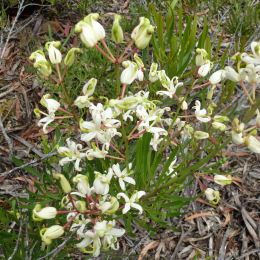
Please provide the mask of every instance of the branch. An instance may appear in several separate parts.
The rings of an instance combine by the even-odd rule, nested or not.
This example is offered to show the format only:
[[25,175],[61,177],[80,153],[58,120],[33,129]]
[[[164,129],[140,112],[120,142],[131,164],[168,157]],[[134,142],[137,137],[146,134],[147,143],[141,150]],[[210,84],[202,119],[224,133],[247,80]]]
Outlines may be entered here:
[[[21,211],[19,208],[20,214],[20,224],[19,231],[17,239],[16,245],[13,252],[9,258],[7,259],[10,260],[15,256],[15,255],[18,249],[19,245],[20,239],[22,232],[23,221]],[[19,205],[18,201],[17,199],[17,202]]]
[[46,155],[39,159],[36,159],[21,166],[16,167],[9,171],[3,172],[5,173],[0,174],[0,178],[1,178],[12,173],[16,171],[24,168],[30,165],[41,162],[43,160],[51,157],[56,155],[57,153],[56,151],[55,153],[51,153]]
[[0,128],[7,143],[8,143],[10,154],[9,153],[9,158],[11,158],[13,151],[13,145],[12,141],[7,134],[4,127],[1,116],[0,117]]

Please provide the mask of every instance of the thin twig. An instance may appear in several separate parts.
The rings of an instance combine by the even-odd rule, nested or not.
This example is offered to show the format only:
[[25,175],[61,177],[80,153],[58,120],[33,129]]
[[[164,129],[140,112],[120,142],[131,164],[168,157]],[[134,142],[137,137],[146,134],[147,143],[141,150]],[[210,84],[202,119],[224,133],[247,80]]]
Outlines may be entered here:
[[[13,252],[9,258],[7,259],[10,260],[15,256],[15,255],[19,247],[20,238],[22,233],[23,220],[22,218],[21,209],[20,212],[20,224],[19,231],[17,239],[16,245]],[[18,203],[18,200],[17,201]]]
[[222,239],[222,242],[220,247],[219,252],[218,260],[223,260],[225,259],[226,249],[226,242],[229,236],[231,229],[229,228],[228,227]]
[[9,158],[11,158],[13,151],[13,145],[12,141],[7,134],[4,127],[1,116],[0,117],[0,128],[7,143],[9,147],[9,153],[10,151]]
[[[13,33],[14,28],[17,22],[19,17],[24,9],[23,4],[24,4],[24,0],[20,1],[22,2],[19,1],[20,4],[14,21],[10,29],[4,46],[3,50],[0,49],[0,54],[1,54],[0,58],[2,59],[3,58],[8,44],[11,37]],[[0,61],[0,66],[1,64],[1,59]]]
[[63,242],[54,249],[44,256],[36,259],[37,260],[44,260],[48,257],[54,254],[57,254],[58,253],[63,249],[66,244],[77,231],[77,229],[73,231],[70,236],[66,238]]
[[25,260],[29,260],[29,239],[28,224],[29,226],[28,221],[28,216],[26,213],[25,220],[25,224],[24,222],[25,226]]
[[236,257],[235,260],[242,260],[243,258],[255,253],[260,253],[260,248],[256,248],[258,249],[254,249],[247,252],[243,254],[239,257]]
[[43,160],[51,157],[57,155],[57,152],[53,153],[51,153],[46,155],[39,159],[36,159],[21,166],[16,167],[9,171],[7,171],[1,174],[0,177],[1,178],[12,173],[16,171],[24,168],[28,166],[42,161]]

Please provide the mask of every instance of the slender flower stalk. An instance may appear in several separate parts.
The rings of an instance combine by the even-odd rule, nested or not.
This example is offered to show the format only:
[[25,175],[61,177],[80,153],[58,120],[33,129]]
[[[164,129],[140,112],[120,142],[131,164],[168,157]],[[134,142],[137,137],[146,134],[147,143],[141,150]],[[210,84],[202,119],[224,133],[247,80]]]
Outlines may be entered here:
[[115,60],[112,58],[99,47],[98,44],[94,45],[94,47],[102,54],[110,61],[112,62],[110,63],[115,63]]

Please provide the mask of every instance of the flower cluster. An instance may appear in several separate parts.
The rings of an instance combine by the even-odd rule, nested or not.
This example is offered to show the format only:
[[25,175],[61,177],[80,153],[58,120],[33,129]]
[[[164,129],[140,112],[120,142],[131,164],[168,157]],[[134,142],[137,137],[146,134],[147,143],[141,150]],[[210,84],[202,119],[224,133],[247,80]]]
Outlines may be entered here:
[[[123,201],[119,199],[124,197],[125,203],[122,213],[125,214],[132,208],[137,209],[141,215],[144,209],[138,203],[139,199],[146,193],[143,191],[136,191],[131,195],[130,200],[127,194],[119,192],[116,197],[109,195],[110,183],[118,178],[119,185],[124,192],[126,189],[125,182],[129,184],[135,185],[134,179],[130,177],[126,170],[121,171],[119,164],[115,164],[109,169],[107,174],[102,174],[96,171],[96,177],[91,188],[87,175],[78,174],[72,178],[72,182],[76,185],[75,189],[71,187],[70,183],[63,174],[57,174],[54,176],[60,183],[62,189],[65,194],[61,202],[61,208],[65,208],[65,210],[58,210],[54,207],[46,207],[42,208],[41,204],[36,204],[33,213],[33,221],[42,221],[46,219],[53,219],[62,214],[67,214],[67,222],[64,226],[58,225],[54,225],[50,227],[41,229],[40,233],[42,240],[46,245],[50,245],[53,239],[61,237],[68,228],[71,232],[76,231],[78,239],[83,239],[76,246],[86,253],[92,253],[94,257],[99,255],[102,244],[104,250],[112,249],[117,250],[118,246],[117,238],[122,236],[126,231],[121,228],[115,228],[116,220],[106,220],[107,217],[113,215],[119,210],[119,205]],[[68,140],[72,146],[74,142]],[[101,215],[103,220],[100,220]]]
[[[228,126],[229,118],[225,115],[217,114],[216,109],[217,105],[212,101],[215,85],[225,79],[236,81],[247,81],[254,85],[259,82],[259,48],[260,43],[252,43],[253,56],[242,54],[235,57],[249,64],[244,68],[239,68],[239,73],[229,67],[212,74],[209,82],[200,86],[213,85],[208,93],[206,102],[198,100],[191,101],[183,94],[186,90],[183,82],[179,82],[178,76],[170,78],[164,70],[160,70],[158,63],[152,63],[150,67],[146,65],[137,54],[138,50],[146,48],[150,41],[154,28],[147,18],[141,17],[138,24],[132,32],[130,41],[124,51],[119,55],[119,45],[123,42],[124,34],[120,24],[121,16],[115,15],[112,31],[112,39],[116,44],[116,55],[106,45],[105,38],[106,34],[104,29],[98,21],[99,14],[90,14],[76,25],[75,32],[79,34],[84,45],[88,48],[95,48],[111,62],[115,67],[117,78],[117,97],[109,99],[103,97],[96,101],[93,95],[99,84],[97,78],[91,78],[84,84],[81,94],[73,100],[68,96],[64,84],[64,80],[68,67],[72,66],[76,58],[75,54],[82,52],[79,48],[72,48],[67,54],[62,64],[62,55],[59,49],[61,43],[55,41],[46,43],[45,47],[48,52],[50,63],[46,59],[43,51],[39,50],[33,53],[29,58],[35,61],[34,66],[43,77],[48,77],[60,86],[71,112],[63,108],[64,103],[52,99],[48,93],[41,99],[41,105],[47,109],[48,113],[35,108],[35,114],[39,117],[41,113],[46,116],[39,120],[38,125],[43,127],[43,132],[47,133],[47,127],[57,119],[71,118],[76,126],[79,136],[67,138],[65,146],[56,145],[59,156],[64,157],[58,162],[62,166],[73,163],[73,176],[67,176],[74,182],[74,187],[64,175],[58,173],[53,177],[60,182],[61,189],[66,194],[59,205],[66,210],[59,210],[50,206],[43,208],[38,203],[33,210],[33,220],[38,221],[56,218],[61,214],[66,214],[67,223],[63,225],[55,225],[41,230],[40,234],[44,243],[49,246],[53,239],[61,237],[66,229],[76,232],[79,242],[75,245],[86,253],[92,253],[94,257],[99,255],[102,245],[105,251],[109,248],[118,249],[118,240],[125,232],[124,228],[116,228],[115,216],[126,214],[130,211],[142,214],[144,209],[139,200],[144,199],[145,191],[134,189],[137,182],[135,174],[135,162],[129,155],[129,145],[149,133],[150,147],[155,153],[162,150],[163,146],[171,145],[177,147],[190,141],[197,150],[208,141],[216,145],[215,133],[231,134],[235,144],[244,144],[253,152],[260,153],[260,143],[255,135],[255,130],[248,135],[244,129],[244,124],[234,119],[231,132]],[[204,77],[209,73],[213,65],[204,49],[196,49],[196,54],[197,77]],[[204,190],[206,196],[211,203],[218,203],[220,197],[219,192],[207,187],[198,179],[202,177],[198,173],[196,177]],[[170,164],[164,174],[178,178],[178,162],[183,159],[178,154]],[[231,176],[215,175],[214,177],[203,175],[220,185],[230,184],[232,180]],[[91,161],[99,162],[103,165],[102,170],[94,168],[93,177],[86,170]],[[149,87],[154,84],[163,88],[155,93],[163,101],[152,99]],[[164,100],[170,100],[175,106],[170,108],[164,104]],[[260,125],[260,114],[257,109],[257,124]],[[254,105],[255,97],[254,92],[251,100]],[[51,73],[56,69],[57,78]],[[134,92],[133,84],[139,90]],[[107,158],[112,159],[108,165]],[[58,116],[54,113],[65,113]],[[128,58],[134,53],[133,59]],[[188,146],[183,153],[187,153]],[[136,47],[131,50],[132,45]],[[91,177],[95,179],[90,182]],[[51,64],[55,65],[54,69]]]

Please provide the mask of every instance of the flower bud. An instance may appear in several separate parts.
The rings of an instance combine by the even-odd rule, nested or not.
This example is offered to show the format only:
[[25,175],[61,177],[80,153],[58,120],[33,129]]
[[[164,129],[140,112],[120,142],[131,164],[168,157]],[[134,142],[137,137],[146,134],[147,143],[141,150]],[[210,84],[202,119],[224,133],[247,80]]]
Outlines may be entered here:
[[227,185],[232,183],[232,177],[230,175],[224,176],[226,175],[215,175],[214,178],[214,182],[222,186]]
[[73,48],[69,50],[64,60],[64,64],[68,67],[72,66],[75,60],[75,54],[80,53],[81,53],[81,50],[78,48]]
[[56,217],[57,212],[56,208],[52,207],[46,207],[42,209],[40,204],[36,204],[36,205],[33,211],[33,220],[36,221],[40,221],[44,219],[51,219]]
[[52,241],[52,239],[55,239],[63,235],[64,231],[63,227],[58,225],[54,225],[48,228],[43,228],[40,232],[41,237],[43,241],[44,241],[46,245],[50,245]]
[[197,48],[196,51],[197,55],[196,56],[196,66],[200,66],[204,65],[208,55],[207,51],[204,49]]
[[260,154],[260,141],[255,137],[251,135],[250,135],[246,137],[245,136],[244,143],[248,148],[250,150],[253,152],[258,154],[259,152]]
[[137,53],[134,54],[134,59],[139,69],[143,69],[144,67],[143,61],[141,60]]
[[206,60],[204,64],[200,66],[199,70],[198,71],[198,75],[201,77],[205,77],[210,71],[212,66],[212,62],[211,64],[210,60]]
[[158,80],[159,79],[157,70],[158,68],[158,64],[156,63],[152,63],[150,69],[149,76],[149,80],[150,82],[154,82]]
[[213,128],[214,128],[221,131],[225,131],[227,128],[227,126],[222,123],[218,122],[213,122],[212,124]]
[[205,132],[201,131],[195,131],[194,134],[195,139],[201,140],[202,139],[207,139],[209,136],[209,134]]
[[40,117],[40,110],[37,108],[35,108],[34,111],[35,116],[38,118]]
[[62,189],[66,194],[71,192],[71,188],[70,184],[64,175],[60,174],[55,174],[54,177],[57,180],[59,180],[61,185]]
[[210,76],[209,80],[210,82],[210,83],[214,85],[220,82],[225,79],[225,74],[226,74],[225,70],[219,70],[215,72]]
[[120,15],[116,14],[114,16],[114,20],[112,28],[112,39],[116,44],[120,44],[124,39],[123,31],[120,25],[120,21],[122,18]]
[[213,94],[214,94],[214,90],[216,87],[216,85],[212,85],[212,86],[208,93],[207,94],[207,100],[212,100]]
[[40,104],[45,107],[46,107],[49,113],[55,113],[58,109],[60,107],[60,103],[59,102],[55,100],[50,98],[52,96],[49,94],[44,95],[41,99],[40,102]]
[[62,57],[61,52],[56,48],[59,48],[61,44],[59,41],[51,41],[53,42],[48,42],[45,44],[45,48],[47,49],[49,56],[49,58],[52,64],[57,64],[61,63]]
[[75,33],[80,33],[80,37],[83,43],[88,47],[92,47],[97,44],[97,42],[105,38],[105,31],[102,25],[96,21],[99,19],[99,14],[95,13],[92,13],[85,17],[83,20],[76,24],[75,29]]
[[182,110],[187,110],[188,109],[188,105],[186,101],[185,102],[184,97],[180,97],[179,100],[182,102],[181,107]]
[[207,198],[211,203],[216,205],[216,203],[217,205],[220,199],[219,192],[220,191],[215,191],[214,189],[208,188],[205,190],[205,194]]
[[256,123],[258,126],[259,128],[260,126],[260,113],[258,109],[256,111]]
[[229,118],[227,116],[215,115],[213,119],[215,122],[220,122],[221,123],[230,121],[229,120]]
[[29,60],[37,62],[41,60],[45,60],[46,61],[45,55],[43,51],[39,50],[38,50],[34,52],[30,55]]
[[48,77],[52,72],[51,66],[49,62],[46,60],[41,60],[34,63],[34,68],[36,68],[40,74],[42,74],[44,76]]
[[154,28],[150,23],[149,19],[144,17],[140,17],[138,26],[135,27],[131,35],[131,37],[134,41],[137,48],[142,49],[146,48],[149,43],[151,38],[154,31]]
[[98,209],[100,209],[101,210],[103,214],[107,214],[109,215],[113,214],[117,211],[119,207],[119,203],[117,199],[118,198],[112,197],[110,200],[110,202],[103,202],[102,204],[102,200],[99,204]]
[[86,204],[86,202],[84,201],[76,201],[75,205],[78,211],[83,214],[87,211]]
[[95,90],[96,85],[97,83],[97,79],[93,78],[91,78],[84,86],[82,92],[83,90],[83,94],[89,97],[90,96],[92,96]]

